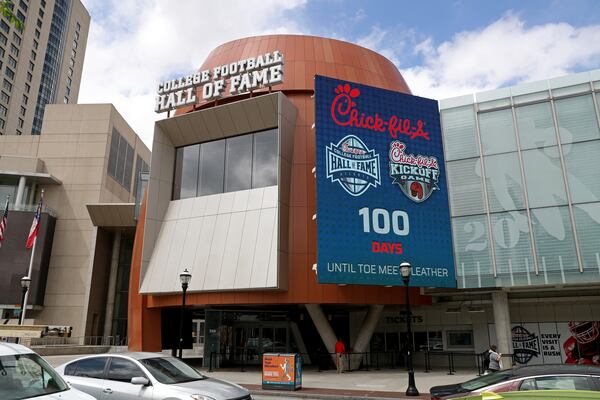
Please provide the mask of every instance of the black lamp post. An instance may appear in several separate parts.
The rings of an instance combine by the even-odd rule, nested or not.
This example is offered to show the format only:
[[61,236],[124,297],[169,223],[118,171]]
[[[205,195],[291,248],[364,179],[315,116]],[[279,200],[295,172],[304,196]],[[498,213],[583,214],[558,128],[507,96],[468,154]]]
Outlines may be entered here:
[[180,319],[179,335],[178,352],[178,356],[181,360],[182,357],[183,345],[183,324],[185,305],[186,292],[190,281],[192,276],[187,268],[182,272],[181,272],[179,276],[183,292]]
[[22,289],[21,308],[21,312],[20,316],[19,325],[23,325],[24,322],[25,310],[26,305],[24,304],[26,295],[29,289],[31,281],[31,278],[28,276],[23,276],[20,281]]
[[412,360],[412,338],[411,315],[410,307],[409,286],[410,278],[412,270],[411,264],[407,262],[402,262],[400,266],[401,273],[405,289],[406,297],[406,310],[407,332],[408,339],[407,348],[408,385],[406,392],[406,396],[419,396],[419,393],[416,387],[415,382]]

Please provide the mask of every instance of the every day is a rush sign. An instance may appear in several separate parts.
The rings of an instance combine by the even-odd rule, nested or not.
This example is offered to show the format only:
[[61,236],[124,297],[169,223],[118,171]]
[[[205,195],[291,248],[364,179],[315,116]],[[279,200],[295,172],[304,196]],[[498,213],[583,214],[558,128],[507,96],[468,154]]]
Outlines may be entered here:
[[413,265],[410,286],[435,287],[456,287],[447,187],[438,105],[437,101],[406,94],[320,76],[315,76],[317,207],[317,276],[320,283],[376,285],[403,285],[399,266],[404,260]]

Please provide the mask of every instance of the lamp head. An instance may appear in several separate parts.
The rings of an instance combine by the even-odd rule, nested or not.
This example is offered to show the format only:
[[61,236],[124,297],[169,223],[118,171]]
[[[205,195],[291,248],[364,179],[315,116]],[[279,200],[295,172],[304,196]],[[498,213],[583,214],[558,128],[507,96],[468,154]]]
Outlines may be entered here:
[[404,283],[407,284],[410,280],[411,273],[412,271],[412,267],[410,263],[406,262],[402,262],[400,265],[400,270]]
[[187,268],[182,272],[181,272],[179,276],[182,287],[187,288],[188,285],[191,280],[192,275],[191,274],[188,270]]
[[20,281],[23,289],[29,289],[31,281],[31,278],[28,276],[23,276]]

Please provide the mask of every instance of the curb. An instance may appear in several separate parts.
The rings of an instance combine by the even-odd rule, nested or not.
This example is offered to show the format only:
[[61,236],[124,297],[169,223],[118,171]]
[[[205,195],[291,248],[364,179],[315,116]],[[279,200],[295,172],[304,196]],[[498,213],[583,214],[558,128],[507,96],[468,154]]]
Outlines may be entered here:
[[404,398],[392,397],[376,397],[367,395],[361,396],[350,395],[348,396],[343,395],[323,394],[316,393],[288,392],[275,391],[257,390],[250,390],[251,395],[258,395],[266,397],[269,396],[276,397],[299,398],[305,398],[325,400],[337,399],[354,400],[363,400],[367,399],[372,400],[398,400]]

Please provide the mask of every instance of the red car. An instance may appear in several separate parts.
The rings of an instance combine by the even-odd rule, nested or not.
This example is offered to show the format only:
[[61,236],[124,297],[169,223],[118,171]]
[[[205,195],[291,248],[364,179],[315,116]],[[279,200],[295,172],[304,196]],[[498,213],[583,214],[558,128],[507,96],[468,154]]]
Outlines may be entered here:
[[437,386],[430,388],[431,400],[440,400],[479,394],[486,391],[499,392],[534,390],[583,390],[600,391],[600,367],[585,365],[549,365],[527,366],[504,370],[484,375],[460,384]]

